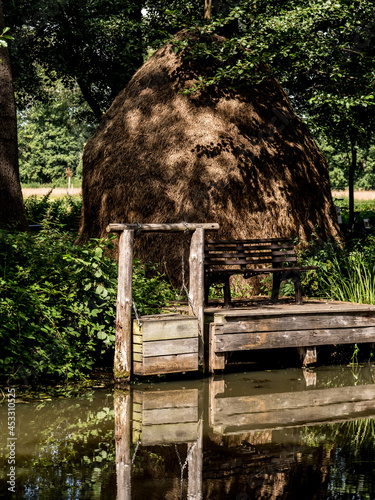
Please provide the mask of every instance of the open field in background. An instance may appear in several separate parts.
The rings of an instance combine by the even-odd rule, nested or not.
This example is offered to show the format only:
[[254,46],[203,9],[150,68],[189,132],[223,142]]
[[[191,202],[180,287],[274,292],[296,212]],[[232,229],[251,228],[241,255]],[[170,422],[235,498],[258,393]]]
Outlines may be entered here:
[[[39,197],[46,195],[52,188],[23,188],[22,191],[24,199],[30,196],[35,195]],[[68,189],[66,188],[54,188],[51,194],[51,197],[59,197],[68,195]],[[69,191],[69,195],[81,195],[81,188],[71,188]]]
[[[368,201],[375,200],[375,191],[354,191],[354,198],[355,200],[359,200]],[[332,191],[332,194],[333,198],[349,198],[349,191],[347,190],[343,190],[341,191]]]
[[[24,198],[34,195],[38,196],[43,196],[49,192],[51,188],[23,188],[22,191]],[[368,201],[375,200],[375,191],[355,191],[354,194],[355,200],[359,200]],[[53,197],[67,196],[68,192],[68,188],[54,188],[51,195]],[[335,198],[349,198],[348,190],[341,191],[332,191],[332,196]],[[81,195],[81,188],[73,188],[69,190],[71,195]]]

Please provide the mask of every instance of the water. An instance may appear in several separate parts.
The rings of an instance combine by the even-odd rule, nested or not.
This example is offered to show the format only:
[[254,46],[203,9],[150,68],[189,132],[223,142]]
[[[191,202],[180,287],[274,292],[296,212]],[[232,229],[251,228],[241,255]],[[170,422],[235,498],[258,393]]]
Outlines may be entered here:
[[239,373],[201,380],[135,385],[127,392],[99,389],[77,398],[49,400],[42,402],[16,404],[15,451],[15,495],[8,491],[10,474],[6,400],[0,405],[0,498],[35,499],[116,499],[120,500],[199,499],[375,499],[375,406],[375,365],[360,367],[324,367],[305,372],[301,369]]

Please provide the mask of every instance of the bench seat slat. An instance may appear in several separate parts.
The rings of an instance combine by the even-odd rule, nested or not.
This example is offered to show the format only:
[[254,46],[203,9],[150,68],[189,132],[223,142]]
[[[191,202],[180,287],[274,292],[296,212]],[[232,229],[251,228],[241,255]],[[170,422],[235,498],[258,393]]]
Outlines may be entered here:
[[235,244],[244,244],[246,243],[251,244],[264,243],[269,244],[275,242],[286,242],[291,243],[294,241],[290,238],[268,238],[266,239],[254,239],[232,240],[206,240],[205,243],[208,244],[222,244],[226,243]]
[[273,245],[231,245],[226,244],[224,245],[205,245],[204,249],[206,252],[221,251],[241,251],[245,250],[250,251],[277,251],[290,250],[294,250],[294,246],[292,244],[282,245],[277,244]]
[[230,258],[232,257],[237,258],[250,257],[248,258],[257,257],[261,257],[265,258],[267,257],[271,259],[278,256],[294,256],[296,255],[294,251],[282,251],[272,252],[268,251],[262,252],[258,252],[244,251],[242,250],[238,252],[223,252],[219,251],[215,252],[210,252],[206,253],[208,259],[219,258]]
[[[265,273],[269,273],[293,271],[298,271],[315,270],[320,268],[317,266],[295,266],[291,267],[284,267],[270,268],[264,267],[266,268],[243,269],[215,269],[215,274],[241,274],[254,273],[258,274]],[[208,273],[209,271],[207,268],[206,272]]]
[[238,259],[234,260],[224,259],[220,260],[211,258],[204,261],[205,266],[229,265],[250,265],[267,264],[271,264],[275,262],[296,262],[298,258],[294,257],[276,257],[272,259]]

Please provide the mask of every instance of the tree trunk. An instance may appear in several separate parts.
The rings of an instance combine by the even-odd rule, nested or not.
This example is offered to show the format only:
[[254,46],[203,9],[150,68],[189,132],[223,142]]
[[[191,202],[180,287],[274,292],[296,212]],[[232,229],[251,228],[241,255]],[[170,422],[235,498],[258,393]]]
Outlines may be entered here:
[[349,227],[352,227],[354,220],[354,178],[357,162],[357,145],[356,140],[353,135],[350,139],[351,149],[351,162],[349,166]]
[[[17,128],[17,123],[15,102],[9,53],[7,48],[0,47],[0,159],[0,227],[5,228],[13,228],[24,230],[28,229],[25,213],[19,176],[18,153]],[[0,33],[4,28],[4,20],[1,0],[0,1]]]
[[210,20],[211,18],[212,0],[205,0],[204,11],[204,19]]

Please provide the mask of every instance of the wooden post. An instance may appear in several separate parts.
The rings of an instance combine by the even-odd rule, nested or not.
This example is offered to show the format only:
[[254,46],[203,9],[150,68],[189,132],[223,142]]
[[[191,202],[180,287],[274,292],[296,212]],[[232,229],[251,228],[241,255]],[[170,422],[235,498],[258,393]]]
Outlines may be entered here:
[[116,312],[116,334],[114,364],[114,377],[116,385],[122,385],[129,382],[131,374],[132,352],[131,332],[132,324],[132,272],[133,254],[134,230],[124,230],[121,234],[119,240],[119,259],[118,282],[118,288]]
[[198,360],[201,367],[204,363],[204,247],[205,229],[199,228],[193,232],[190,245],[189,268],[189,293],[191,301],[194,307],[193,311],[189,304],[189,313],[193,315],[195,310],[195,312],[198,318],[199,332]]
[[[203,421],[204,420],[200,419],[198,425],[198,432],[197,441],[193,444],[188,445],[188,454],[191,449],[190,454],[188,460],[188,483],[187,500],[202,500],[203,472]],[[195,447],[191,451],[192,446]]]
[[131,403],[131,399],[130,392],[118,391],[117,389],[114,393],[115,427],[116,469],[117,485],[117,500],[131,500],[131,432],[132,426]]
[[300,356],[300,358],[302,362],[302,366],[305,367],[310,364],[316,363],[317,361],[317,353],[316,346],[308,346],[306,347],[297,347],[298,352]]

